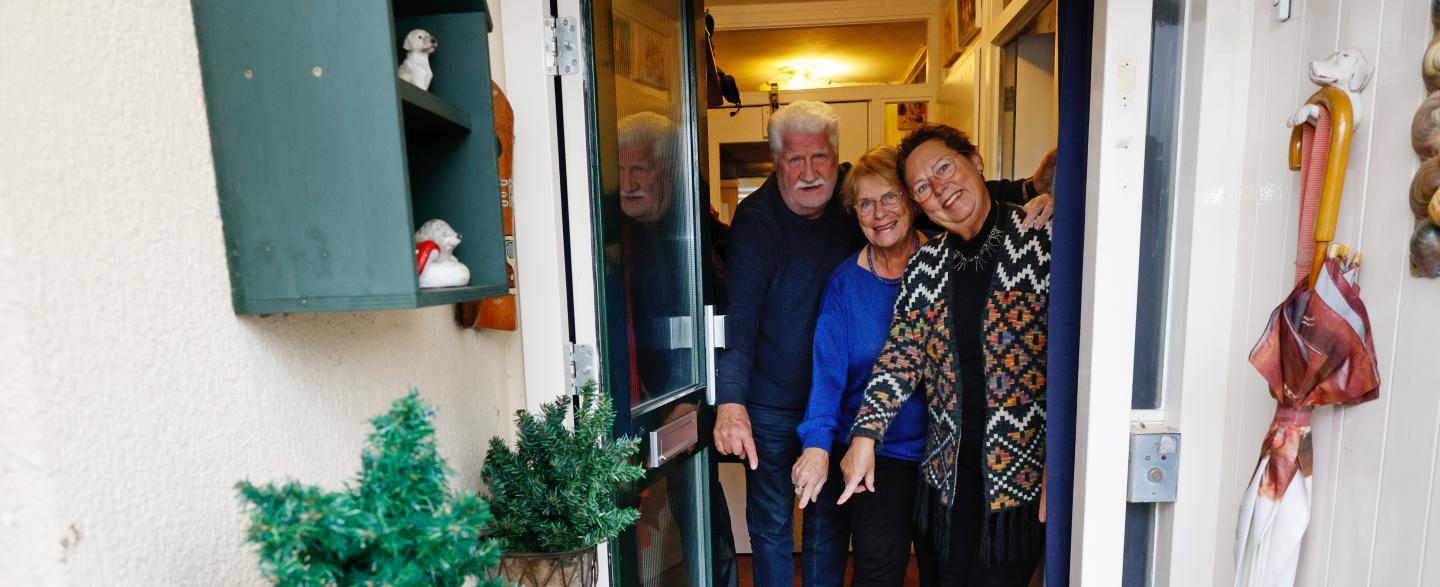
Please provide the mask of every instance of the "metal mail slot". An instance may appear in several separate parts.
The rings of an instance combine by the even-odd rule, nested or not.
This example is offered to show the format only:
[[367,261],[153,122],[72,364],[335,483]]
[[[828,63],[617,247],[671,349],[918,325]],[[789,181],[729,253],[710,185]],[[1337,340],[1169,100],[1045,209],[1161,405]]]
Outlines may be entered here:
[[698,442],[698,416],[697,412],[691,412],[649,433],[649,451],[647,461],[647,468],[653,468],[658,467],[677,455],[686,451]]

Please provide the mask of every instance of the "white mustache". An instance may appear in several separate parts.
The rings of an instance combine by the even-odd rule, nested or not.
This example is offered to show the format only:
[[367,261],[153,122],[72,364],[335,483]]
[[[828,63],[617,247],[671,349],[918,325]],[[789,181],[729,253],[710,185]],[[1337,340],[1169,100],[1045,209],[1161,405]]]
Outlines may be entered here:
[[824,178],[818,178],[817,180],[811,181],[797,180],[794,185],[794,189],[806,189],[825,186],[827,182]]
[[649,194],[642,190],[643,191],[625,192],[621,193],[622,198],[648,198]]

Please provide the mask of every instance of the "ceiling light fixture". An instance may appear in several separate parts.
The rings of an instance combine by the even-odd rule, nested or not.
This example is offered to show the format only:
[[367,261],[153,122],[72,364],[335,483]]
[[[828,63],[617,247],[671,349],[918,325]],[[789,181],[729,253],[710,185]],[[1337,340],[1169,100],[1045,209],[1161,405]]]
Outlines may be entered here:
[[768,91],[771,83],[779,84],[779,90],[799,90],[832,87],[836,85],[829,79],[814,76],[814,65],[792,65],[780,68],[781,73],[762,83],[759,89],[763,91]]

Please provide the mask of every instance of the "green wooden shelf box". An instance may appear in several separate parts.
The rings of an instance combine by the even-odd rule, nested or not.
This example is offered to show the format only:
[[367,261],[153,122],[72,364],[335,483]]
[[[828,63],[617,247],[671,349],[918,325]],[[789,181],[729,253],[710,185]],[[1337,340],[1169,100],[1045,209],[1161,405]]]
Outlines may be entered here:
[[[468,301],[507,294],[490,80],[488,33],[491,25],[485,0],[192,0],[208,110],[235,312],[245,314],[411,308]],[[412,232],[432,217],[445,220],[464,237],[455,254],[472,272],[468,287],[419,290]],[[434,78],[429,93],[396,78],[404,34],[422,27],[437,37],[438,50],[430,57]]]

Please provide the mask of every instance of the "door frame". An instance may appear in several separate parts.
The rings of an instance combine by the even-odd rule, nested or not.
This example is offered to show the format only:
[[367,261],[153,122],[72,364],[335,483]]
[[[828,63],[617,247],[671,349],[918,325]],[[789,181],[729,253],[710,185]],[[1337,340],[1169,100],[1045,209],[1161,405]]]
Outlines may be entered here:
[[[1227,444],[1227,388],[1236,365],[1245,361],[1252,332],[1241,332],[1233,317],[1238,283],[1234,267],[1244,212],[1244,142],[1249,129],[1234,113],[1247,111],[1253,55],[1251,45],[1254,28],[1269,8],[1247,4],[1187,0],[1184,21],[1171,263],[1166,385],[1160,410],[1131,410],[1141,200],[1138,190],[1143,183],[1150,61],[1152,2],[1148,0],[1098,0],[1094,5],[1091,93],[1102,98],[1091,103],[1086,204],[1087,208],[1077,419],[1074,522],[1070,584],[1121,585],[1123,570],[1125,495],[1129,428],[1140,420],[1161,425],[1182,433],[1177,502],[1157,506],[1149,574],[1153,585],[1228,585],[1233,562],[1225,537],[1231,534],[1244,479],[1227,478],[1227,458],[1252,458],[1254,446]],[[1133,75],[1122,71],[1123,64],[1134,64]],[[1233,124],[1200,123],[1232,119]]]
[[[589,167],[591,134],[587,120],[586,81],[591,74],[589,59],[579,59],[579,73],[555,77],[548,75],[554,102],[552,110],[556,127],[551,135],[561,145],[580,150],[578,154],[565,151],[564,147],[556,148],[554,162],[563,192],[563,203],[556,211],[557,233],[565,233],[563,248],[554,252],[554,259],[567,278],[563,283],[569,290],[568,302],[570,327],[567,338],[560,340],[559,352],[568,358],[573,347],[586,346],[599,351],[600,341],[594,235],[595,227],[591,204],[592,179]],[[581,0],[553,0],[556,9],[552,17],[575,17],[582,25],[577,27],[577,40],[580,47],[586,46],[588,30]],[[597,585],[613,585],[611,543],[600,544],[597,555],[600,561]],[[542,25],[530,43],[530,51],[543,57],[542,47],[532,41],[546,34]],[[535,309],[550,315],[562,315],[557,310],[565,305],[554,305]],[[616,405],[617,412],[628,407]],[[532,2],[538,6],[550,2]],[[548,15],[548,7],[540,9]]]
[[1124,558],[1128,437],[1130,431],[1141,218],[1150,62],[1152,0],[1100,0],[1094,3],[1091,61],[1091,92],[1102,97],[1090,104],[1085,203],[1085,229],[1077,396],[1070,585],[1121,585]]
[[[1247,153],[1241,147],[1250,131],[1238,113],[1248,111],[1252,62],[1257,58],[1251,50],[1256,18],[1268,18],[1269,6],[1188,0],[1185,17],[1178,130],[1179,156],[1175,166],[1177,182],[1171,283],[1176,309],[1170,313],[1182,331],[1170,354],[1174,362],[1163,410],[1164,422],[1183,433],[1179,478],[1179,500],[1157,510],[1152,575],[1155,585],[1230,584],[1233,580],[1232,541],[1241,493],[1248,480],[1249,468],[1225,466],[1230,459],[1254,459],[1256,448],[1249,439],[1227,433],[1228,388],[1241,383],[1230,379],[1232,374],[1249,372],[1247,353],[1258,331],[1235,320],[1240,273],[1235,271],[1246,210],[1242,192]],[[1204,124],[1202,121],[1233,120],[1233,124]],[[1240,478],[1230,472],[1243,470]]]
[[[599,155],[591,150],[596,140],[588,109],[592,101],[593,53],[586,50],[591,44],[590,0],[554,0],[556,17],[574,17],[577,21],[577,41],[582,55],[578,74],[553,77],[555,92],[554,110],[560,147],[556,153],[556,165],[562,179],[564,195],[562,202],[565,249],[561,264],[568,272],[569,342],[564,345],[589,346],[597,351],[597,373],[604,373],[602,346],[606,338],[601,329],[599,278],[600,245],[595,239],[597,227],[596,172],[590,163]],[[699,573],[708,581],[714,577],[708,513],[711,451],[709,438],[714,424],[707,401],[711,379],[702,375],[696,385],[641,404],[645,409],[637,414],[627,402],[615,401],[617,426],[631,426],[632,420],[654,429],[662,423],[657,419],[665,404],[696,403],[700,408],[698,450],[692,455],[647,468],[645,479],[616,496],[623,502],[635,500],[635,492],[659,483],[682,467],[693,467],[697,477],[693,487],[695,503],[704,504],[696,527],[704,557]],[[698,159],[703,147],[703,87],[693,85],[684,91],[697,105],[675,123],[689,134],[686,138],[695,148],[684,154],[689,160],[694,182],[698,183],[704,163]],[[601,544],[599,585],[614,585],[630,580],[624,566],[637,564],[624,558],[638,556],[629,543]],[[703,375],[714,368],[706,348],[710,340],[707,308],[703,299],[704,283],[696,283],[697,365]],[[680,83],[696,82],[694,55],[698,55],[698,39],[682,42]],[[701,260],[704,208],[696,209],[694,259]],[[681,25],[696,31],[703,14],[687,8]],[[624,541],[635,531],[633,527],[618,539]],[[641,438],[642,452],[648,445],[648,439]],[[700,5],[699,0],[675,0]],[[709,201],[699,201],[696,206],[709,206]],[[550,307],[550,314],[561,314]]]

